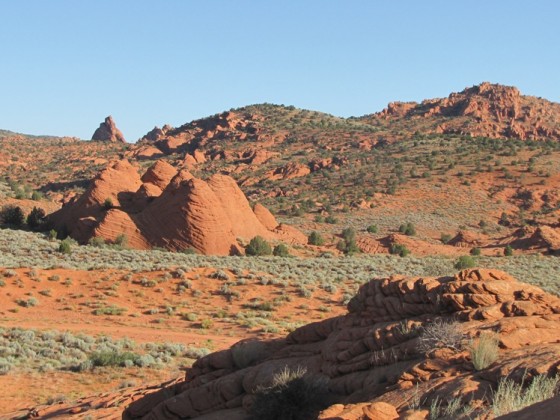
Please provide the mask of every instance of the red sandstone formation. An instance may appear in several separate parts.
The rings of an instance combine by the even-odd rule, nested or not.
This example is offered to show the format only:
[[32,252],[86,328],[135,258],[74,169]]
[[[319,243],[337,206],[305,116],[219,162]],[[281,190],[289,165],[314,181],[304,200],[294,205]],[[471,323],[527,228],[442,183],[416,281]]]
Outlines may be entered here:
[[521,95],[518,89],[514,87],[485,83],[468,88],[458,93],[452,93],[446,98],[425,100],[421,103],[409,102],[405,103],[399,102],[390,103],[382,112],[365,117],[366,120],[388,120],[393,121],[409,119],[416,120],[425,120],[430,123],[427,127],[427,132],[458,134],[496,138],[517,138],[523,140],[538,140],[549,139],[560,140],[560,129],[557,122],[560,118],[560,104],[554,103],[541,98]]
[[125,143],[126,141],[121,131],[117,127],[114,121],[110,115],[105,120],[93,134],[92,139],[93,141],[114,142],[112,143],[119,142]]
[[144,249],[156,246],[172,250],[183,250],[191,247],[205,254],[227,255],[242,252],[237,238],[248,240],[258,235],[271,240],[281,240],[292,243],[302,241],[300,232],[280,228],[271,214],[261,205],[254,213],[243,193],[231,177],[216,174],[206,181],[194,178],[187,170],[178,171],[163,160],[158,161],[141,177],[130,163],[124,159],[110,166],[99,174],[85,193],[50,216],[57,229],[63,230],[82,243],[89,241],[93,237],[100,237],[113,242],[123,233],[127,238],[129,247]]
[[[209,419],[245,419],[255,403],[259,389],[270,385],[274,375],[287,369],[293,371],[304,367],[309,383],[325,383],[335,404],[318,415],[322,419],[394,419],[398,414],[404,418],[427,418],[429,405],[437,399],[446,403],[453,398],[459,398],[462,404],[473,406],[473,417],[488,411],[488,399],[499,380],[505,376],[515,381],[528,381],[537,374],[554,375],[559,373],[560,343],[560,300],[536,287],[518,282],[507,274],[496,270],[470,269],[451,277],[429,278],[408,278],[400,276],[373,280],[363,286],[348,305],[348,314],[307,325],[296,330],[285,338],[266,341],[247,340],[239,342],[228,350],[217,352],[198,360],[187,372],[185,381],[177,383],[131,404],[123,414],[123,419],[175,419],[202,416]],[[455,328],[459,335],[459,348],[454,349],[435,344],[426,350],[418,346],[423,333],[436,319],[445,322],[457,321]],[[474,370],[470,354],[463,349],[483,334],[495,334],[499,343],[498,359],[479,371]],[[418,401],[423,407],[414,407],[414,401]]]

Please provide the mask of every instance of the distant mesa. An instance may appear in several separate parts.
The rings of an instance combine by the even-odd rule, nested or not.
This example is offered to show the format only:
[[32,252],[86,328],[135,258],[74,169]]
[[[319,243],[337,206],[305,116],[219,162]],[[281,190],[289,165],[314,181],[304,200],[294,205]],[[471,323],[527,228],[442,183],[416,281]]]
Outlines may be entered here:
[[125,143],[126,141],[123,134],[117,127],[111,115],[105,118],[105,119],[95,131],[92,137],[92,141],[109,142],[116,143],[120,142]]
[[121,234],[126,236],[128,246],[138,249],[157,247],[178,251],[193,249],[203,254],[218,255],[243,254],[243,248],[238,242],[238,238],[248,241],[256,236],[288,243],[305,243],[305,235],[293,228],[278,223],[270,213],[260,206],[254,211],[233,178],[222,175],[213,175],[208,180],[197,179],[186,169],[178,170],[163,160],[158,161],[140,177],[137,168],[126,160],[121,160],[110,165],[98,174],[84,194],[49,216],[57,230],[65,232],[80,242],[87,243],[91,238],[99,237],[114,243]]

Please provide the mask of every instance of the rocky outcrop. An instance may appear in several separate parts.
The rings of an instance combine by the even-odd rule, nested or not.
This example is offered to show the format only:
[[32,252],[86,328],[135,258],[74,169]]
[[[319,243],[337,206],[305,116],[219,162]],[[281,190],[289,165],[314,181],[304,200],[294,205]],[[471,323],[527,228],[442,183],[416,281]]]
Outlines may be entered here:
[[183,250],[191,247],[204,254],[228,255],[244,252],[237,239],[249,240],[257,235],[267,239],[291,242],[303,242],[297,231],[281,230],[271,214],[264,207],[259,206],[256,214],[251,208],[246,198],[233,179],[223,175],[214,175],[207,180],[196,179],[187,169],[179,171],[163,160],[158,161],[140,177],[136,168],[124,159],[111,165],[97,176],[84,194],[49,216],[57,230],[63,231],[84,244],[94,237],[100,237],[115,242],[120,235],[125,235],[130,247],[144,249],[157,246],[172,250]]
[[460,92],[451,94],[446,98],[425,100],[421,103],[409,102],[404,103],[398,102],[391,103],[382,112],[365,117],[366,120],[398,121],[403,120],[425,120],[430,123],[424,127],[429,127],[428,132],[477,136],[496,138],[515,138],[523,140],[544,140],[549,139],[560,140],[560,129],[558,125],[560,118],[560,104],[551,102],[544,99],[521,95],[518,88],[485,82],[478,85],[467,88]]
[[515,249],[519,249],[531,251],[537,251],[542,253],[557,254],[560,252],[560,229],[549,226],[544,225],[540,226],[526,226],[516,230],[513,234],[501,241],[501,245],[509,245]]
[[92,137],[92,141],[112,142],[114,143],[118,142],[125,143],[126,141],[121,131],[117,127],[114,121],[110,115],[100,125],[94,133]]
[[[454,397],[473,408],[473,417],[488,410],[488,398],[500,378],[526,381],[539,374],[555,375],[559,372],[560,344],[560,300],[536,287],[518,282],[506,273],[493,270],[469,269],[450,277],[428,278],[408,278],[401,276],[372,280],[361,287],[357,295],[348,303],[348,314],[300,327],[285,338],[265,341],[248,340],[239,342],[229,349],[212,354],[198,360],[187,372],[185,380],[132,403],[123,414],[124,419],[149,419],[212,418],[245,419],[258,398],[259,390],[270,386],[275,375],[285,371],[300,372],[314,390],[326,385],[330,396],[322,402],[331,406],[320,414],[322,419],[395,418],[396,413],[411,415],[411,406],[418,411],[416,418],[425,418],[432,401],[443,401],[445,405]],[[466,348],[484,334],[493,334],[499,342],[499,358],[477,373]],[[438,323],[452,326],[458,338],[454,347],[435,341],[427,348],[420,346],[425,330]],[[371,411],[379,417],[367,417]]]

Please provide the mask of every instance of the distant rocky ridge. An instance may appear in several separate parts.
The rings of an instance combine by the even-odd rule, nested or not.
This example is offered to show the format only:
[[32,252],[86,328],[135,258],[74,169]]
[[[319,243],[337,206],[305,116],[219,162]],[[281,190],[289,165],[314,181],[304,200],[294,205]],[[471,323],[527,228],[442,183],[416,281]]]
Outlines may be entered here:
[[105,119],[96,130],[93,135],[92,138],[93,141],[111,142],[120,142],[125,143],[126,141],[123,134],[117,127],[111,115],[105,118]]
[[391,121],[408,120],[412,121],[425,120],[432,124],[426,131],[431,132],[449,134],[464,134],[494,138],[515,138],[523,140],[560,140],[560,104],[540,98],[521,95],[519,90],[514,87],[485,82],[473,87],[467,88],[458,93],[451,93],[448,98],[423,100],[420,104],[415,102],[392,102],[381,112],[363,118],[368,121],[384,120]]
[[248,240],[256,236],[291,243],[304,243],[307,237],[292,227],[279,224],[269,212],[261,206],[254,212],[240,189],[231,177],[215,174],[206,181],[196,178],[186,169],[178,170],[162,160],[156,162],[140,177],[136,168],[125,159],[108,166],[96,177],[86,192],[49,216],[57,230],[65,232],[83,244],[97,236],[113,242],[121,235],[126,235],[128,246],[140,249],[158,247],[178,251],[192,248],[204,254],[223,255],[243,253],[237,238]]

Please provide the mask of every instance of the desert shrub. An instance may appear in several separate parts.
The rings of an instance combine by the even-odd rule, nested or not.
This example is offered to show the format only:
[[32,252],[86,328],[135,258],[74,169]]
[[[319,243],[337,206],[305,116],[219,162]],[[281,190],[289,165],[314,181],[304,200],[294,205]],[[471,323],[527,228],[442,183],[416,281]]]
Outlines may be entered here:
[[93,312],[94,315],[122,315],[125,311],[126,313],[127,309],[115,306],[106,306],[108,307],[103,307],[95,309]]
[[210,277],[215,279],[222,280],[229,280],[230,278],[230,276],[223,270],[216,270],[215,272],[210,275]]
[[378,228],[377,225],[373,224],[371,225],[369,225],[366,230],[368,231],[366,232],[372,233],[374,234],[378,232]]
[[88,241],[88,245],[100,248],[106,245],[105,239],[101,237],[93,237]]
[[43,199],[43,194],[41,192],[37,191],[33,191],[31,195],[31,200],[36,201],[41,201],[39,200]]
[[511,222],[509,220],[509,215],[508,217],[507,213],[503,212],[501,215],[499,220],[498,223],[499,224],[503,226],[510,226]]
[[319,233],[315,231],[312,231],[308,238],[308,243],[311,245],[320,246],[324,244],[324,240],[320,233]]
[[197,314],[195,313],[187,313],[182,315],[182,319],[192,322],[196,321],[198,318]]
[[256,256],[266,256],[272,254],[272,249],[269,243],[263,238],[259,236],[253,237],[245,249],[247,255]]
[[416,229],[414,225],[410,222],[408,222],[405,224],[400,225],[399,230],[399,232],[408,236],[414,236],[416,233]]
[[444,233],[442,233],[440,237],[441,242],[444,244],[448,244],[451,239],[452,239],[452,235]]
[[273,255],[275,256],[282,257],[286,257],[290,256],[288,247],[284,244],[279,244],[275,246],[273,250]]
[[494,393],[492,401],[492,408],[493,414],[497,417],[513,412],[518,411],[526,407],[551,398],[556,394],[560,380],[560,376],[548,378],[544,375],[539,375],[534,377],[531,383],[525,388],[524,378],[520,385],[509,378],[503,378],[499,381],[497,389]]
[[355,241],[351,241],[351,242],[348,241],[343,239],[337,243],[337,249],[342,252],[348,255],[351,255],[360,252],[360,250]]
[[474,407],[464,404],[460,397],[448,400],[446,404],[437,396],[430,404],[429,415],[429,420],[444,419],[451,419],[466,418],[470,419],[471,415],[474,410]]
[[44,227],[46,222],[45,219],[46,215],[44,210],[42,208],[34,207],[27,217],[26,221],[28,226],[31,230],[38,231],[42,230]]
[[52,229],[51,229],[48,234],[48,239],[51,241],[53,241],[57,239],[58,234],[56,230]]
[[287,419],[296,420],[306,420],[312,418],[316,418],[319,412],[330,404],[330,396],[326,381],[306,375],[306,370],[301,368],[290,370],[286,368],[274,376],[271,386],[258,388],[255,392],[254,404],[250,407],[250,418],[254,419],[281,420]]
[[438,348],[448,348],[459,352],[462,348],[463,335],[460,323],[455,321],[445,321],[441,319],[438,319],[423,327],[418,342],[418,348],[421,352],[426,353]]
[[94,367],[113,366],[125,366],[125,361],[130,360],[134,362],[137,358],[136,354],[129,352],[120,352],[113,350],[106,351],[98,351],[93,353],[88,357]]
[[0,212],[0,219],[3,224],[15,227],[22,227],[25,221],[25,216],[22,209],[18,206],[8,205],[4,206]]
[[119,234],[115,239],[114,244],[122,248],[126,248],[128,244],[128,239],[126,235],[124,234]]
[[454,265],[455,269],[461,270],[475,267],[476,263],[476,259],[471,256],[460,256]]
[[355,229],[351,228],[345,228],[342,232],[342,238],[347,242],[355,242],[356,238],[356,233]]
[[63,254],[71,254],[72,252],[72,243],[70,240],[66,239],[62,241],[61,240],[58,251]]
[[331,224],[335,224],[338,223],[338,219],[335,217],[331,215],[330,215],[325,218],[325,223]]
[[33,297],[28,298],[30,299],[17,299],[16,302],[19,306],[26,307],[28,308],[31,307],[37,306],[39,303],[37,299]]
[[212,320],[210,319],[205,319],[201,321],[201,328],[204,329],[210,329],[212,328],[214,324]]
[[4,358],[0,358],[0,376],[8,374],[12,368],[12,364],[6,359]]
[[473,256],[480,256],[481,254],[481,249],[477,247],[475,247],[471,249],[470,254]]
[[512,256],[513,254],[513,248],[509,245],[507,245],[504,249],[504,256]]
[[389,250],[391,254],[395,255],[399,255],[401,257],[405,257],[409,255],[410,251],[405,245],[401,244],[394,243],[393,245],[392,243],[390,250]]
[[499,340],[496,334],[492,333],[486,333],[481,335],[478,339],[472,342],[469,347],[469,351],[474,368],[478,371],[485,369],[497,360],[499,356]]
[[111,198],[106,198],[103,204],[104,209],[108,210],[113,208],[113,202]]

